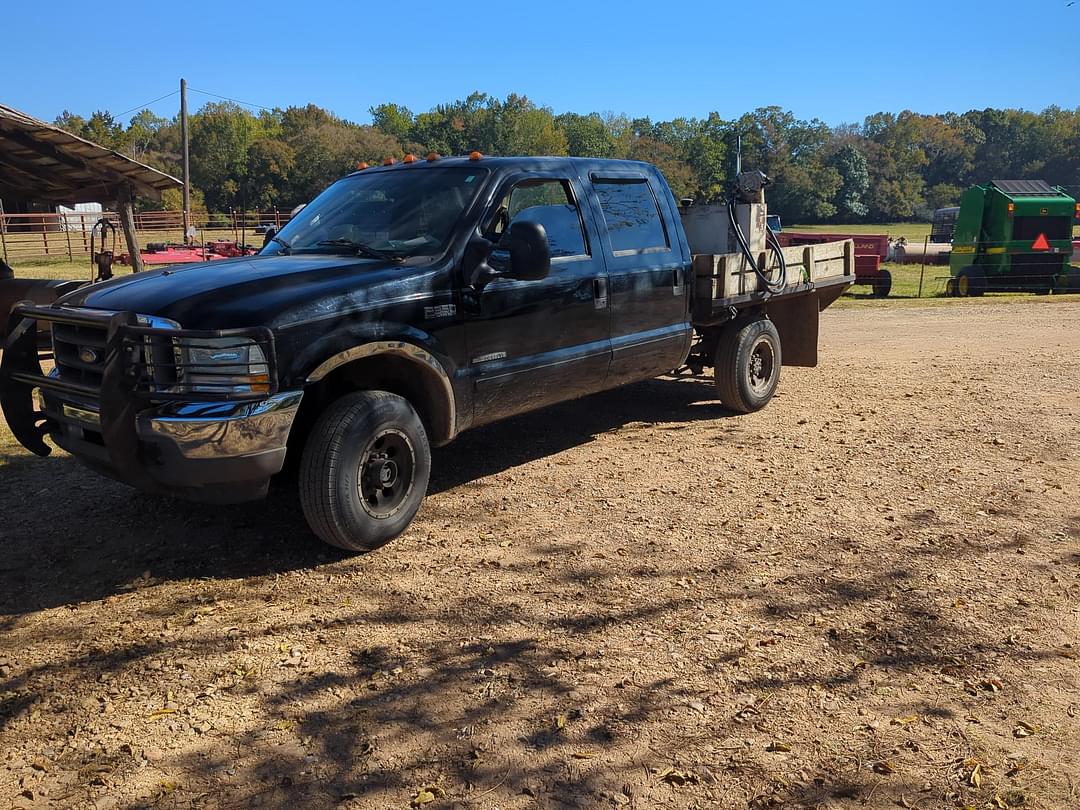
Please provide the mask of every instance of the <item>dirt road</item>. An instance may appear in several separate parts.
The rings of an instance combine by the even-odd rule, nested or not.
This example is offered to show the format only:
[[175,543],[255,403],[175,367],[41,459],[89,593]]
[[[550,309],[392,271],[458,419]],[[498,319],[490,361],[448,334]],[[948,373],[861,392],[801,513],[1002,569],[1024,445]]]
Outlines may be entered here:
[[341,558],[309,537],[292,493],[282,488],[267,504],[215,509],[141,496],[85,472],[66,456],[34,460],[0,436],[0,806],[405,808],[417,806],[474,808],[1079,807],[1080,781],[1080,306],[1045,300],[826,312],[820,368],[784,370],[781,395],[762,413],[735,418],[714,403],[708,382],[657,380],[479,430],[437,453],[431,494],[408,535],[366,557]]

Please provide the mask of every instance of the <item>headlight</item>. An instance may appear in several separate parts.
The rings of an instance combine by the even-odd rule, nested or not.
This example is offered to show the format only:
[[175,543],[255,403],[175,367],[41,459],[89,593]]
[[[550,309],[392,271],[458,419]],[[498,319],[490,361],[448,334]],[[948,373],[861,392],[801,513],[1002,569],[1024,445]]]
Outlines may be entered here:
[[239,393],[270,394],[269,365],[262,348],[251,338],[238,337],[234,338],[190,338],[177,345],[178,382],[185,390],[198,393],[213,393],[218,394]]

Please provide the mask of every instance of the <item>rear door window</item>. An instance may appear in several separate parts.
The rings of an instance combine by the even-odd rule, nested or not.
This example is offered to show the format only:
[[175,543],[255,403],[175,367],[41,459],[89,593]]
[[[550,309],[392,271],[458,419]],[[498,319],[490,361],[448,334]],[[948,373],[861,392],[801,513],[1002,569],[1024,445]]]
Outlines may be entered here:
[[647,178],[619,179],[596,178],[593,185],[597,193],[611,241],[612,250],[615,256],[646,252],[669,250],[670,246],[668,236],[659,210],[657,201],[646,179]]

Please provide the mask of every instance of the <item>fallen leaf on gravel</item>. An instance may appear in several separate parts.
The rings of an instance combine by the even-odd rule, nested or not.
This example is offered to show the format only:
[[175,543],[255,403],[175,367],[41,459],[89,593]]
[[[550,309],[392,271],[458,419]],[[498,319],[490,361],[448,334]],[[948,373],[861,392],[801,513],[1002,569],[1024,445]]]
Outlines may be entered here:
[[1037,734],[1038,728],[1024,721],[1018,721],[1016,726],[1013,731],[1013,737],[1022,738]]
[[274,725],[273,728],[278,731],[286,731],[290,730],[295,726],[295,722],[287,719],[277,721]]
[[890,721],[891,725],[895,725],[903,727],[915,722],[919,719],[917,715],[907,715],[909,716],[895,717]]
[[419,807],[435,802],[438,798],[445,796],[445,792],[439,786],[424,786],[413,796],[410,806]]
[[177,713],[177,709],[173,708],[162,708],[154,711],[147,717],[151,720],[157,720]]
[[875,773],[882,775],[890,775],[896,772],[895,766],[888,760],[883,760],[873,764],[872,769]]
[[1026,806],[1026,795],[1022,790],[1016,789],[1012,789],[1004,792],[995,796],[994,800],[999,808],[1011,808]]
[[983,679],[978,684],[978,686],[983,689],[995,693],[1002,691],[1003,686],[1002,682],[996,678]]
[[972,786],[977,788],[981,786],[982,778],[982,768],[981,764],[975,764],[968,775],[968,783]]
[[590,750],[583,750],[581,751],[576,751],[572,752],[572,757],[576,759],[590,759],[594,757],[595,753]]
[[555,719],[555,726],[556,730],[561,730],[565,729],[568,719],[566,713],[562,713],[557,715]]
[[766,746],[766,751],[773,752],[789,752],[793,749],[789,744],[777,741],[772,741]]
[[1056,654],[1061,657],[1073,660],[1075,660],[1080,657],[1076,650],[1069,647],[1064,647],[1056,650]]
[[687,784],[694,784],[698,782],[696,774],[679,770],[671,767],[667,767],[658,774],[658,779],[667,783],[679,786]]

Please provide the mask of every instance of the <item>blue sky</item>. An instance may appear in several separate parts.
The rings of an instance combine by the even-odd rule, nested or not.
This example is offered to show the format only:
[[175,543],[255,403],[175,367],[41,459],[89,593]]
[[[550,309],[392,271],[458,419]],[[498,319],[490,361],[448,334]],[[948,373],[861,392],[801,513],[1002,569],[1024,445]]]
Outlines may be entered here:
[[[717,111],[726,119],[771,103],[832,124],[861,121],[866,114],[880,110],[934,112],[989,107],[1080,107],[1080,2],[1069,7],[1066,0],[945,0],[797,2],[587,2],[407,3],[291,2],[113,2],[104,24],[99,10],[80,2],[9,2],[3,14],[5,71],[0,76],[0,102],[50,121],[65,108],[84,115],[102,107],[118,114],[173,91],[182,75],[193,88],[272,107],[314,102],[354,121],[369,122],[368,107],[391,100],[418,112],[478,90],[502,97],[514,91],[559,111],[610,111],[662,120]],[[175,115],[179,100],[174,96],[149,106],[159,115]],[[195,109],[211,98],[192,92],[190,102]]]

